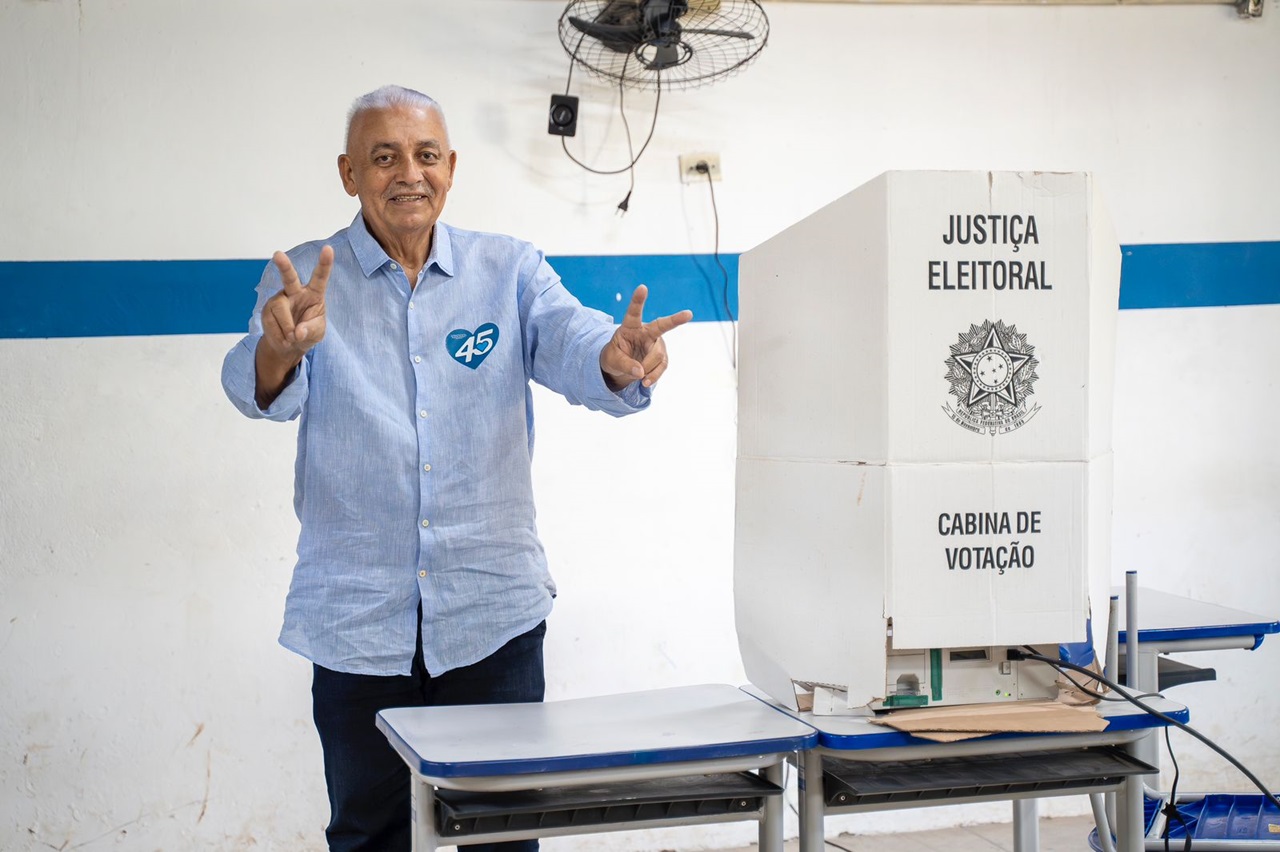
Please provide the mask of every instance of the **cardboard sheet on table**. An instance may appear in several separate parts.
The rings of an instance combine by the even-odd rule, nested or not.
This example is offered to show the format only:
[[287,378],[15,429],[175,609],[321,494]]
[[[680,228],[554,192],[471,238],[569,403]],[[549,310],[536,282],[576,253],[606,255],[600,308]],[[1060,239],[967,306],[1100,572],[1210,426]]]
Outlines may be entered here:
[[1070,733],[1103,731],[1108,726],[1094,707],[1069,706],[1055,701],[1026,701],[999,704],[971,705],[901,710],[874,717],[872,722],[918,736],[926,736],[930,733],[966,733],[977,735],[1001,732],[1047,733]]
[[911,732],[911,736],[939,743],[949,743],[989,736],[995,732],[968,732],[917,731]]

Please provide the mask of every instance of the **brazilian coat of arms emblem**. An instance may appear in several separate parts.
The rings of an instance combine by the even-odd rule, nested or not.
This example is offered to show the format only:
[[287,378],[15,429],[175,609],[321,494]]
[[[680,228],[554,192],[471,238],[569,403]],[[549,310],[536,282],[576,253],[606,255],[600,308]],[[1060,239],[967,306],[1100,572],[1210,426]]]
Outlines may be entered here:
[[1030,403],[1039,362],[1026,334],[1019,333],[1015,325],[1006,325],[1002,320],[984,320],[981,325],[971,324],[969,330],[958,335],[958,342],[950,346],[950,356],[944,361],[948,369],[945,377],[956,400],[943,406],[945,413],[957,424],[978,434],[1004,434],[1020,428],[1040,410],[1040,405]]

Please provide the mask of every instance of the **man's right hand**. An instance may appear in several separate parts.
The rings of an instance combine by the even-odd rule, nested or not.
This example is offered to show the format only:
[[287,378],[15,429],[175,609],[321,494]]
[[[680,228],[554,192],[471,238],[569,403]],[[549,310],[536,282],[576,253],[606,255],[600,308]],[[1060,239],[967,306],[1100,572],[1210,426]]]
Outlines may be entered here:
[[283,289],[265,303],[261,316],[263,334],[256,349],[256,401],[260,409],[266,409],[282,391],[290,374],[308,351],[323,339],[326,330],[325,297],[328,279],[333,265],[333,249],[326,245],[321,251],[319,259],[309,282],[303,286],[289,258],[282,252],[275,252],[273,260],[281,275]]

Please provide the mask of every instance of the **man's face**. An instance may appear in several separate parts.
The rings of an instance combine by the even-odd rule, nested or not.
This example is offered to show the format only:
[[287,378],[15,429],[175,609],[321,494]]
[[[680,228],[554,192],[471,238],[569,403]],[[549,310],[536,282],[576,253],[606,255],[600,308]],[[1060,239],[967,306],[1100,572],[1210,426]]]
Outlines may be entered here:
[[398,106],[387,109],[365,111],[357,116],[350,130],[347,152],[339,157],[338,164],[344,187],[350,196],[359,197],[364,218],[373,235],[381,241],[402,242],[429,233],[443,208],[452,181],[457,154],[450,149],[445,128],[438,112],[414,107]]

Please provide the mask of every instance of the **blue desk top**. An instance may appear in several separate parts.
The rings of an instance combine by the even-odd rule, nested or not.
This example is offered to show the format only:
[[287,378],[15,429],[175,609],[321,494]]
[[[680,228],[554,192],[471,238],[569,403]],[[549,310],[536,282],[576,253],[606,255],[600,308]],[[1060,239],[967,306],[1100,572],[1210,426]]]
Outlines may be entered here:
[[[1280,633],[1280,621],[1255,614],[1151,589],[1139,588],[1136,598],[1138,606],[1137,619],[1139,623],[1138,642],[1153,643],[1163,641],[1190,642],[1228,637],[1253,638],[1253,649],[1261,644],[1265,635]],[[1122,650],[1127,638],[1125,627],[1126,610],[1123,587],[1116,587],[1111,594],[1119,596],[1119,641]]]
[[426,777],[457,778],[584,770],[786,753],[813,747],[819,737],[813,728],[780,713],[731,685],[713,684],[533,704],[481,705],[386,709],[378,713],[377,725],[412,770]]
[[[834,750],[852,751],[909,746],[937,746],[941,744],[873,723],[861,716],[816,715],[811,712],[799,712],[780,707],[762,692],[753,687],[744,687],[744,691],[755,696],[784,715],[813,726],[818,730],[818,747]],[[1165,722],[1149,715],[1127,702],[1104,702],[1098,711],[1108,722],[1107,732],[1147,729],[1167,726]],[[1185,723],[1189,720],[1189,712],[1184,706],[1159,698],[1143,698],[1144,703],[1178,721]],[[1069,733],[1018,733],[994,733],[981,738],[961,741],[956,744],[986,742],[998,740],[1081,736]]]

